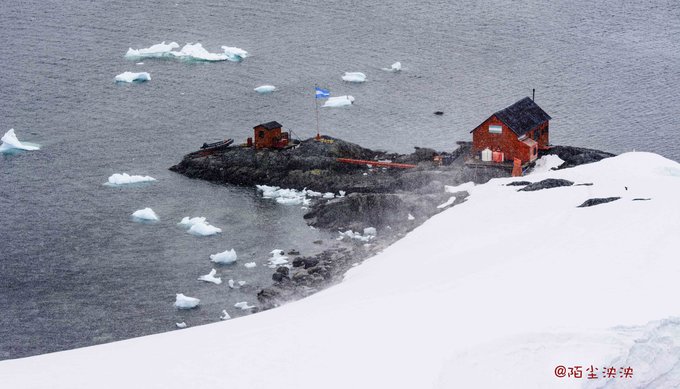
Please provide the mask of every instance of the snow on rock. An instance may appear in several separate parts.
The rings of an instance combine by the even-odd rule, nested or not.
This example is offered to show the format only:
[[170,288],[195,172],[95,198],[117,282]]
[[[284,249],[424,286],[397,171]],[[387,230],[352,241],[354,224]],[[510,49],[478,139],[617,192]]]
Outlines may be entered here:
[[126,82],[128,83],[149,81],[151,78],[149,72],[139,72],[137,73],[127,71],[118,75],[114,79],[115,82]]
[[401,71],[402,67],[401,62],[396,62],[392,64],[390,68],[382,68],[382,70],[390,72],[397,72]]
[[530,174],[540,173],[544,173],[556,169],[565,162],[560,157],[556,155],[551,154],[549,155],[545,155],[540,158],[536,160],[535,165]]
[[377,229],[374,227],[367,227],[363,229],[363,235],[366,236],[376,236],[377,234]]
[[200,299],[186,296],[185,295],[180,293],[181,294],[176,294],[176,300],[174,304],[175,307],[179,309],[190,309],[194,308],[198,306],[200,302]]
[[445,192],[449,193],[453,193],[465,191],[470,192],[471,189],[474,188],[475,184],[474,182],[468,182],[455,186],[445,186]]
[[181,47],[176,42],[172,42],[167,45],[164,40],[162,43],[153,45],[147,48],[138,49],[134,49],[130,48],[125,55],[126,59],[138,60],[144,58],[153,58],[166,57],[171,55],[170,52],[174,49]]
[[230,61],[236,62],[240,62],[248,56],[249,56],[248,52],[240,48],[236,47],[223,46],[221,47],[224,53]]
[[288,257],[284,255],[284,251],[279,249],[276,249],[271,252],[272,257],[269,259],[268,264],[270,268],[275,268],[279,266],[284,265],[288,263]]
[[244,266],[247,268],[253,268],[257,266],[258,265],[254,262],[249,262],[244,264]]
[[267,94],[272,92],[276,90],[276,87],[272,85],[263,85],[255,88],[253,89],[258,93],[263,94]]
[[15,133],[14,129],[10,129],[5,133],[1,139],[2,143],[0,146],[0,152],[8,151],[13,149],[20,150],[33,151],[41,149],[38,145],[32,145],[20,142]]
[[[680,239],[680,181],[680,164],[651,153],[626,153],[586,165],[535,174],[535,181],[552,178],[595,183],[591,186],[573,186],[533,192],[517,192],[509,176],[476,186],[467,201],[437,214],[376,255],[348,271],[341,282],[313,296],[262,313],[216,325],[197,326],[190,331],[165,333],[56,353],[0,362],[3,387],[18,389],[42,387],[46,381],[54,389],[89,388],[96,381],[98,389],[145,386],[172,389],[215,386],[215,371],[237,365],[240,373],[227,375],[229,387],[275,387],[282,382],[293,382],[301,389],[324,387],[338,389],[356,386],[374,388],[496,388],[511,389],[604,387],[669,388],[677,386],[680,334],[677,330],[678,305],[672,302],[680,293]],[[592,380],[555,377],[553,371],[557,365],[592,365],[596,366],[634,367],[633,379]],[[587,198],[618,196],[622,199],[601,207],[575,208]],[[405,307],[417,307],[415,314],[404,314]],[[110,374],[111,365],[127,374]],[[168,369],[177,365],[180,354],[182,369]],[[653,201],[631,201],[642,196]]]
[[238,257],[234,249],[233,248],[220,253],[210,255],[210,260],[215,263],[222,264],[230,264],[236,262]]
[[215,227],[211,225],[207,222],[205,217],[185,217],[177,224],[185,228],[189,228],[187,232],[193,235],[200,236],[208,236],[223,232],[220,228]]
[[360,72],[345,72],[345,73],[342,77],[343,80],[349,82],[358,83],[362,83],[366,81],[366,76],[364,73]]
[[[371,227],[364,229],[364,236],[359,232],[355,232],[351,230],[348,230],[344,232],[339,232],[340,236],[339,235],[338,240],[343,240],[344,238],[348,238],[362,242],[368,242],[371,240],[375,239],[375,228]],[[367,229],[370,233],[365,233]]]
[[322,107],[329,107],[331,108],[336,107],[341,107],[348,106],[352,105],[355,100],[353,96],[349,95],[344,95],[346,96],[340,96],[332,97],[328,98]]
[[217,285],[221,284],[222,282],[221,278],[219,277],[215,277],[216,271],[215,269],[212,269],[209,274],[200,276],[197,280],[213,283]]
[[456,199],[456,197],[455,196],[451,196],[447,201],[437,206],[438,209],[440,209],[448,207],[454,203]]
[[118,174],[120,173],[115,173],[108,178],[108,182],[104,185],[115,186],[134,184],[148,182],[156,181],[156,179],[152,177],[148,176],[134,175],[130,175],[126,173]]
[[160,219],[157,215],[152,209],[147,207],[143,209],[135,211],[132,215],[133,218],[137,221],[157,221]]
[[239,308],[243,310],[246,310],[255,308],[255,306],[253,305],[248,305],[248,303],[246,302],[239,302],[235,304],[234,307]]
[[176,327],[182,329],[182,328],[186,328],[187,326],[188,325],[184,322],[178,322],[180,323],[175,323]]
[[226,310],[223,310],[222,313],[221,317],[220,315],[220,320],[227,320],[231,319],[231,317]]

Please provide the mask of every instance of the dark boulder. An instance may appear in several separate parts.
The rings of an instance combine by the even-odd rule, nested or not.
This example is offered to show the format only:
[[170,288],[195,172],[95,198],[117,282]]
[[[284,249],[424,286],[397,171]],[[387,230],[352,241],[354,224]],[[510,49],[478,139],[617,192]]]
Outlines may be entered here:
[[539,152],[539,156],[546,155],[556,155],[566,162],[558,167],[558,169],[562,169],[599,161],[603,159],[615,156],[615,154],[593,149],[567,146],[553,146],[548,150],[542,150]]

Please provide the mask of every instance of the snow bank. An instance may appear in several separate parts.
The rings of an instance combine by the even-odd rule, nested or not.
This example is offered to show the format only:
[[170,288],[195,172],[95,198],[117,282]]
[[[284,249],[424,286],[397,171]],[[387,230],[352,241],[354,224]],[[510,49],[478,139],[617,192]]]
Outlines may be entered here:
[[126,82],[128,83],[149,81],[151,79],[149,72],[138,72],[138,73],[126,71],[126,72],[119,74],[114,79],[115,82]]
[[272,85],[263,85],[255,88],[253,89],[258,93],[263,94],[267,94],[272,92],[276,90],[276,87]]
[[366,81],[366,76],[364,73],[360,72],[345,72],[345,73],[342,77],[343,80],[349,82],[358,83],[362,83]]
[[455,196],[451,196],[446,202],[441,204],[437,206],[438,209],[445,208],[451,205],[455,202],[456,198]]
[[156,181],[156,179],[152,177],[148,176],[134,175],[130,175],[126,173],[118,174],[120,173],[115,173],[108,178],[108,182],[104,185],[112,186],[116,186],[149,182]]
[[215,277],[216,271],[215,269],[212,269],[210,273],[206,275],[203,275],[198,278],[199,281],[203,281],[213,283],[217,285],[221,284],[222,282],[221,278],[219,277]]
[[215,263],[222,264],[230,264],[236,262],[238,257],[234,249],[233,248],[220,253],[210,255],[210,260]]
[[390,72],[397,72],[401,71],[402,67],[401,62],[396,62],[392,64],[390,68],[382,68],[382,70]]
[[155,212],[150,208],[149,209],[148,207],[143,209],[135,211],[132,215],[133,219],[137,221],[158,221],[159,219]]
[[452,193],[460,192],[465,191],[470,192],[471,189],[474,188],[475,184],[474,182],[468,182],[455,186],[451,186],[445,185],[445,192]]
[[200,302],[200,299],[186,296],[185,295],[180,293],[181,294],[176,294],[176,300],[174,304],[175,307],[179,309],[190,309],[194,308],[198,306]]
[[133,60],[138,60],[144,58],[152,58],[167,57],[171,55],[170,52],[174,49],[181,47],[176,42],[172,42],[167,45],[164,40],[162,43],[153,45],[147,48],[138,49],[134,49],[130,48],[125,55],[125,58]]
[[[102,389],[145,386],[171,389],[191,387],[277,387],[283,382],[295,382],[296,387],[340,389],[356,386],[374,388],[577,388],[587,384],[603,387],[678,387],[678,333],[676,319],[661,320],[679,314],[675,299],[680,293],[680,262],[676,253],[680,251],[680,185],[680,164],[649,153],[628,153],[578,167],[532,175],[531,180],[551,178],[594,183],[590,186],[574,186],[524,193],[506,184],[517,179],[505,178],[475,186],[467,201],[437,214],[380,253],[348,271],[342,283],[291,304],[235,320],[63,352],[0,362],[3,386],[16,389],[42,387],[46,381],[55,389],[97,387]],[[633,366],[633,379],[592,380],[554,377],[556,365]],[[620,200],[601,207],[577,208],[586,198],[620,196]],[[238,374],[216,375],[226,367],[237,367]],[[110,374],[112,365],[127,374]],[[652,198],[648,201],[631,201],[639,197]]]
[[545,155],[540,158],[536,160],[535,166],[531,172],[531,174],[538,173],[544,173],[555,169],[562,165],[565,161],[560,158],[556,155]]
[[355,100],[353,96],[347,95],[343,96],[332,97],[328,98],[322,107],[341,107],[348,106],[352,105]]
[[33,151],[41,149],[38,145],[33,145],[20,142],[17,137],[15,133],[14,129],[9,129],[0,140],[3,142],[0,146],[0,152],[8,151],[13,149],[20,150]]
[[208,236],[223,232],[220,228],[215,227],[211,225],[207,222],[205,217],[185,217],[177,224],[185,228],[188,228],[188,233],[198,236]]

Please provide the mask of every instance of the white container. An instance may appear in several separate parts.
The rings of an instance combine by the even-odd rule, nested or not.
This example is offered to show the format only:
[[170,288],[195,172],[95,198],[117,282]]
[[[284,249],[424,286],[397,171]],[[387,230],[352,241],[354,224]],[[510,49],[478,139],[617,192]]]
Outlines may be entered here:
[[487,162],[491,162],[492,160],[492,152],[488,147],[481,152],[481,157],[482,161]]

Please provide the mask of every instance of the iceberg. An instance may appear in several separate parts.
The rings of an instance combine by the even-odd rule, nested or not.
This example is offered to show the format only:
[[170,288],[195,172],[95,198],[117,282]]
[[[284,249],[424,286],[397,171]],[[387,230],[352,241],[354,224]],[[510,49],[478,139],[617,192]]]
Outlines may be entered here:
[[248,305],[248,303],[246,302],[239,302],[235,304],[234,307],[239,308],[243,310],[246,310],[251,309],[256,307],[253,305]]
[[124,58],[138,60],[144,58],[153,58],[166,57],[170,56],[171,51],[180,47],[176,42],[172,42],[167,45],[164,40],[162,43],[153,45],[147,48],[135,49],[129,48]]
[[331,97],[327,99],[327,100],[322,107],[341,107],[348,106],[352,105],[354,101],[354,97],[350,95]]
[[2,143],[0,146],[0,152],[8,151],[13,149],[30,151],[39,150],[40,146],[25,144],[19,141],[15,133],[14,129],[11,129],[5,133],[1,139]]
[[222,311],[222,316],[220,316],[220,320],[227,320],[231,319],[231,318],[227,311],[225,310]]
[[156,214],[152,209],[147,207],[143,209],[135,211],[132,215],[135,221],[146,222],[154,222],[159,220],[158,216]]
[[176,294],[176,300],[174,304],[175,307],[179,309],[190,309],[194,308],[198,306],[200,302],[200,299],[186,296],[184,294],[178,293],[180,294]]
[[215,277],[216,271],[215,269],[212,269],[210,273],[206,275],[203,275],[198,278],[199,281],[203,281],[213,283],[217,285],[221,284],[222,282],[221,278],[219,277]]
[[247,268],[253,268],[257,266],[255,262],[249,262],[244,264],[244,266]]
[[349,82],[358,83],[362,83],[366,81],[366,76],[364,73],[360,72],[345,72],[345,73],[342,77],[343,80]]
[[248,56],[249,56],[248,52],[240,48],[235,47],[223,46],[221,48],[230,61],[235,62],[239,62],[241,61]]
[[185,217],[177,224],[183,227],[188,228],[188,233],[198,236],[208,236],[223,232],[221,229],[208,224],[205,217]]
[[401,71],[402,67],[401,62],[396,62],[392,64],[390,68],[382,68],[382,70],[390,72],[397,72]]
[[179,51],[171,51],[169,54],[180,59],[192,61],[204,61],[208,62],[223,61],[231,59],[228,54],[222,53],[210,53],[203,47],[201,43],[196,43],[194,44],[188,43]]
[[323,195],[319,192],[315,192],[304,189],[300,191],[293,189],[283,189],[277,186],[256,185],[258,191],[262,192],[263,198],[268,198],[275,199],[277,203],[287,205],[309,205],[312,201],[307,197],[319,197]]
[[114,79],[115,82],[125,82],[129,83],[138,82],[136,83],[143,82],[151,80],[149,72],[142,72],[136,73],[127,71],[118,75]]
[[195,217],[191,218],[189,217],[185,217],[177,224],[185,228],[189,228],[196,224],[202,224],[206,223],[206,218],[204,217]]
[[126,173],[118,174],[120,173],[115,173],[108,178],[108,182],[104,185],[112,186],[116,186],[139,183],[156,181],[156,179],[152,177],[148,176],[134,175],[130,175]]
[[234,249],[232,249],[216,254],[211,254],[210,257],[211,262],[222,264],[229,264],[233,263],[237,261],[237,255]]
[[267,94],[272,92],[276,90],[276,87],[272,85],[264,85],[254,88],[254,92],[255,91],[260,94]]
[[375,227],[366,227],[368,228],[364,228],[363,233],[364,236],[375,236],[377,235],[377,231]]
[[243,280],[239,281],[238,282],[239,286],[244,286],[246,283],[246,281],[241,281]]

